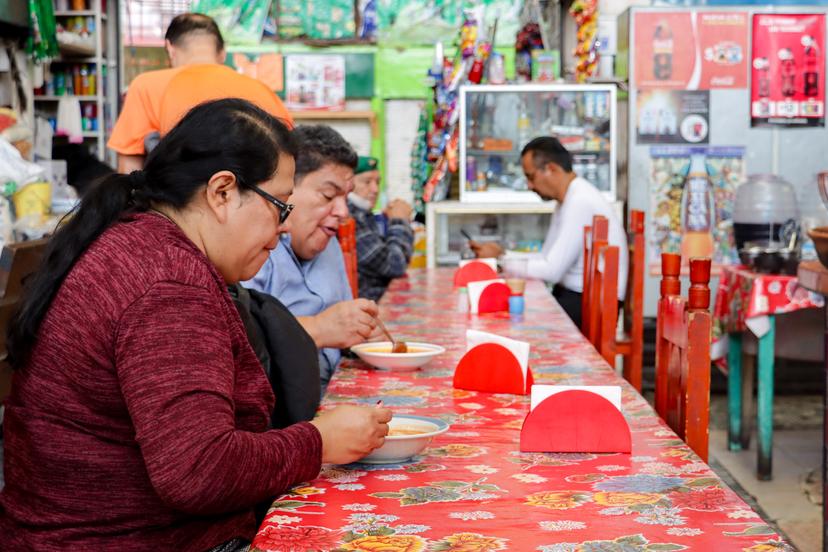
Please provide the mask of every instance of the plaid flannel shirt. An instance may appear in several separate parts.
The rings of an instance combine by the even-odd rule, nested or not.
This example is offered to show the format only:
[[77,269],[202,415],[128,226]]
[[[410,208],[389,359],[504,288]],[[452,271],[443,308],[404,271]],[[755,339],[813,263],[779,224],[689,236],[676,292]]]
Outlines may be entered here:
[[358,263],[359,296],[377,301],[384,293],[391,280],[404,275],[412,255],[414,235],[409,222],[402,219],[389,219],[386,236],[381,233],[373,213],[348,201],[350,212],[356,223],[356,239]]

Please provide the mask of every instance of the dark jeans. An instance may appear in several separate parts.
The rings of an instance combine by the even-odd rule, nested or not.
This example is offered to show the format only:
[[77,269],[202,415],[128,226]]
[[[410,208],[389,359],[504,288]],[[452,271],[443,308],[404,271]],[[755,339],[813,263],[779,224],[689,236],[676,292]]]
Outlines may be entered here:
[[580,331],[582,319],[582,293],[570,290],[557,283],[553,288],[552,295],[577,327]]
[[[568,289],[557,283],[553,288],[552,294],[566,313],[580,330],[582,319],[582,293],[576,292]],[[623,309],[623,301],[618,300],[618,310]]]

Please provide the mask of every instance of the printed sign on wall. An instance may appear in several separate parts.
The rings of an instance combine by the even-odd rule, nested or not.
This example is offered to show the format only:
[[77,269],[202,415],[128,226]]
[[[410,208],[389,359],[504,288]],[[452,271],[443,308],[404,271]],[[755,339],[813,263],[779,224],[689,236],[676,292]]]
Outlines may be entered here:
[[651,202],[649,215],[647,252],[651,275],[660,274],[660,256],[662,252],[681,253],[684,264],[691,257],[711,257],[716,272],[721,264],[732,264],[738,260],[732,229],[732,222],[736,188],[745,178],[744,146],[682,146],[651,146],[649,185]]
[[637,143],[642,144],[667,143],[709,143],[709,91],[659,90],[639,90],[637,97]]
[[638,89],[673,89],[702,90],[718,88],[747,88],[747,74],[748,16],[746,12],[701,12],[682,11],[678,12],[637,12],[634,17],[636,53],[633,68]]
[[317,109],[342,110],[345,106],[345,61],[343,56],[337,55],[324,56],[320,55],[288,55],[286,63],[286,106],[290,109]]
[[751,125],[824,126],[825,106],[825,14],[754,14],[753,21],[752,72],[751,87]]

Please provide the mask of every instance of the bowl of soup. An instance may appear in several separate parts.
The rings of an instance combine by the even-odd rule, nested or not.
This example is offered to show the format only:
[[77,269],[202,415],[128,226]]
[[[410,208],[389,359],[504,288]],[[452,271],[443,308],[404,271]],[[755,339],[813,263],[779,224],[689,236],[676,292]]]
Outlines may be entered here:
[[389,433],[386,437],[383,445],[366,456],[359,462],[374,464],[401,463],[406,462],[423,451],[435,436],[442,434],[449,429],[449,424],[437,418],[400,414],[393,417],[389,424]]
[[426,343],[406,341],[407,353],[391,353],[391,341],[380,341],[365,343],[351,347],[352,351],[365,362],[377,368],[396,371],[405,371],[416,370],[430,361],[435,357],[445,351],[444,347]]

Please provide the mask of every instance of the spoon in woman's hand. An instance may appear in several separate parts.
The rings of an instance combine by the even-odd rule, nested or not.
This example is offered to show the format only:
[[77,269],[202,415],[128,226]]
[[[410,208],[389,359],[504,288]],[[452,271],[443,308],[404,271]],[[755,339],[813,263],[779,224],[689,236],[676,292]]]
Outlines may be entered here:
[[407,344],[403,341],[396,341],[391,335],[381,320],[377,316],[376,320],[380,328],[385,335],[391,343],[391,353],[404,353],[408,352]]

